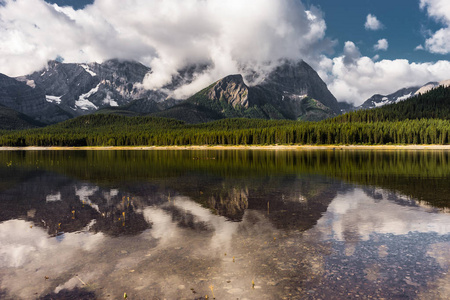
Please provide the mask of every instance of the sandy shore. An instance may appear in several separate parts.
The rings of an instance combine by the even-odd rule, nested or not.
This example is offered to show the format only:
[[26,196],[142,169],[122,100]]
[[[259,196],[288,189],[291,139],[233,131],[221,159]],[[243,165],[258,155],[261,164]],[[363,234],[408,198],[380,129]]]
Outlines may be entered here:
[[247,146],[243,145],[239,146],[206,146],[144,146],[122,147],[0,147],[0,151],[13,151],[22,150],[27,151],[50,150],[54,151],[57,150],[450,150],[450,145],[374,145],[370,146],[358,145],[324,145],[320,146],[310,145],[280,145],[258,146]]

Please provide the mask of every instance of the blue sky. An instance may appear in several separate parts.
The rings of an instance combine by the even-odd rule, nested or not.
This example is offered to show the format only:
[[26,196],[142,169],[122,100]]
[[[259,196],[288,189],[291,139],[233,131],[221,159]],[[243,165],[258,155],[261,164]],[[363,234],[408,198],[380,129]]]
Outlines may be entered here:
[[[449,59],[450,55],[435,54],[425,51],[420,51],[414,50],[417,46],[424,43],[425,35],[427,31],[436,31],[443,26],[427,16],[427,12],[419,7],[419,0],[343,0],[339,1],[333,0],[309,0],[304,3],[314,5],[320,7],[324,14],[324,18],[327,24],[327,35],[332,38],[337,40],[342,48],[344,41],[353,41],[360,49],[362,53],[368,56],[379,54],[381,58],[391,59],[404,58],[409,60],[418,62],[433,61],[443,59]],[[376,31],[366,30],[364,26],[368,14],[374,15],[384,26],[384,28]],[[388,39],[389,47],[387,51],[375,51],[373,47],[379,39]]]
[[193,64],[210,64],[211,68],[198,75],[193,83],[177,90],[173,97],[186,97],[228,74],[258,72],[262,78],[283,59],[304,60],[316,70],[338,100],[360,104],[375,93],[388,94],[404,87],[423,85],[427,82],[450,79],[450,0],[222,0],[0,0],[0,72],[12,76],[19,76],[44,68],[50,59],[63,58],[65,62],[87,63],[116,58],[138,61],[152,68],[152,74],[139,84],[142,88],[156,89],[165,85],[178,70]]
[[55,3],[61,6],[71,6],[76,9],[81,9],[85,7],[86,5],[91,4],[95,1],[91,0],[45,0],[49,3]]

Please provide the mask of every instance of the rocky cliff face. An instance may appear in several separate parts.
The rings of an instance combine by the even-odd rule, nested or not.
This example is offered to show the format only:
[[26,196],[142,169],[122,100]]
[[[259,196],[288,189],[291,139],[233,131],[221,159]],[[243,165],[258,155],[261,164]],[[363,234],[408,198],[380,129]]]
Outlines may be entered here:
[[57,106],[46,101],[45,93],[42,89],[38,88],[31,82],[25,83],[9,77],[0,73],[0,104],[4,106],[29,116],[34,119],[43,123],[59,122],[70,118],[73,116],[63,111]]
[[240,106],[247,108],[249,107],[249,88],[244,82],[242,75],[230,75],[215,83],[213,87],[207,92],[207,95],[210,100],[222,100],[233,106],[233,107]]

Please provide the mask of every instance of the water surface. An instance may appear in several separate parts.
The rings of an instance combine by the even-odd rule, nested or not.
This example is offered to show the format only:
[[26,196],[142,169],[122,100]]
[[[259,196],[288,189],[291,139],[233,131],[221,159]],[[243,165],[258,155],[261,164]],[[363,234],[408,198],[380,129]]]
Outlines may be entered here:
[[211,299],[294,299],[390,298],[395,299],[448,299],[450,295],[450,185],[450,151],[267,151],[252,150],[194,151],[13,151],[0,153],[0,299],[121,299],[126,292],[129,299]]

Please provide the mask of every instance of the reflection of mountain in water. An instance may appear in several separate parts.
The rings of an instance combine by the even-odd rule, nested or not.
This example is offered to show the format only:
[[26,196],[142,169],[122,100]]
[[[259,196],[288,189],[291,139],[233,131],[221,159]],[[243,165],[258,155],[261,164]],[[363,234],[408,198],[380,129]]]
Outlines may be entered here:
[[188,210],[169,205],[173,197],[185,196],[207,208],[214,213],[232,221],[241,222],[247,209],[261,211],[278,228],[305,230],[313,226],[326,210],[327,206],[335,196],[339,185],[316,177],[312,179],[293,176],[281,176],[247,180],[249,181],[206,176],[198,174],[145,182],[127,182],[114,188],[107,188],[76,180],[50,172],[40,171],[25,171],[13,168],[8,171],[19,179],[11,188],[0,191],[0,221],[15,219],[23,219],[31,221],[36,225],[46,228],[50,235],[87,230],[105,233],[112,236],[138,234],[152,226],[144,217],[143,212],[146,207],[159,207],[168,212],[180,227],[194,228],[198,231],[209,231],[208,224],[200,221]]
[[46,228],[50,235],[57,235],[66,232],[73,232],[88,229],[105,232],[112,235],[129,234],[137,234],[150,227],[141,214],[136,212],[136,207],[133,201],[122,199],[119,191],[104,190],[88,183],[81,183],[63,176],[43,171],[33,171],[22,175],[26,180],[17,182],[12,188],[0,191],[0,222],[12,219],[23,219],[31,221],[36,225]]

